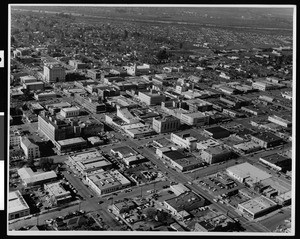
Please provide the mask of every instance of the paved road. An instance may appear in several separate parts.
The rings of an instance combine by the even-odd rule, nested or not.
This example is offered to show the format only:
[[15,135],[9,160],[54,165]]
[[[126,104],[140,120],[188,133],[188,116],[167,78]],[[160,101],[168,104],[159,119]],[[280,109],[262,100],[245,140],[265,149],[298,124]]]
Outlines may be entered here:
[[272,216],[260,221],[260,223],[269,229],[269,230],[274,231],[278,225],[281,225],[284,221],[285,220],[290,218],[291,216],[291,208],[289,207],[285,208],[283,208],[280,212],[273,215]]

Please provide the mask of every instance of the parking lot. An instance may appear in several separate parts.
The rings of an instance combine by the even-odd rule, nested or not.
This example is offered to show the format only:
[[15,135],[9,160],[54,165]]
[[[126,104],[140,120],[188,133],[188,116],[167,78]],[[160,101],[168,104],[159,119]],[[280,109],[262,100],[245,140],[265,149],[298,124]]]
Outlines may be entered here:
[[195,183],[200,185],[203,189],[207,191],[211,194],[215,196],[221,195],[224,194],[229,195],[240,189],[245,187],[244,185],[237,182],[236,182],[230,178],[224,173],[216,173],[203,178],[199,180],[194,181]]

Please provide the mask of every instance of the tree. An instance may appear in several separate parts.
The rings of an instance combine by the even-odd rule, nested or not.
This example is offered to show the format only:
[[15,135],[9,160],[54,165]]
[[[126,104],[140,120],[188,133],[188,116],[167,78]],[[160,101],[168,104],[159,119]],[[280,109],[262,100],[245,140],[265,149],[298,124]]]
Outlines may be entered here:
[[39,162],[39,166],[41,167],[43,171],[49,171],[53,168],[54,164],[54,162],[53,158],[52,158],[44,157],[46,158],[41,158]]

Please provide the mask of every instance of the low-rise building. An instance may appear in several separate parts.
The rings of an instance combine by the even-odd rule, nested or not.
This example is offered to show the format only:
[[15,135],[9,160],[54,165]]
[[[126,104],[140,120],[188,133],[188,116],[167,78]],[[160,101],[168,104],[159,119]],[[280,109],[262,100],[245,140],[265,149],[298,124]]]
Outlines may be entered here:
[[8,200],[8,214],[9,220],[17,219],[23,217],[28,216],[30,213],[30,209],[28,205],[21,194],[19,190],[15,191],[13,191],[9,193]]
[[238,210],[240,210],[244,215],[252,220],[267,214],[277,209],[277,204],[273,201],[264,196],[261,196],[254,198],[242,203],[239,203],[238,206]]
[[284,171],[282,172],[291,171],[292,164],[292,160],[279,154],[273,154],[271,155],[265,156],[261,156],[259,159],[261,162],[269,166],[278,171]]
[[19,169],[18,168],[18,173],[25,187],[29,187],[32,186],[46,183],[51,181],[56,180],[57,176],[55,172],[53,171],[44,172],[40,173],[36,172],[38,173],[33,172],[31,168],[28,168],[24,167]]
[[164,203],[166,207],[171,213],[171,214],[181,218],[189,217],[190,216],[189,211],[200,208],[200,207],[204,206],[205,202],[205,200],[203,197],[199,196],[193,192],[189,191],[173,198],[164,201]]
[[33,82],[23,83],[23,88],[29,90],[29,91],[33,91],[44,90],[44,82],[40,81],[36,81],[38,82]]
[[255,152],[261,149],[261,146],[258,144],[252,141],[249,141],[245,142],[238,144],[233,145],[233,149],[237,150],[239,153],[243,154],[247,154]]
[[269,115],[268,120],[271,122],[284,127],[287,128],[293,127],[292,126],[292,122],[288,120],[283,118],[276,115],[272,115],[274,116],[270,116]]
[[57,94],[53,91],[49,91],[51,92],[47,92],[37,93],[39,92],[34,93],[34,98],[39,101],[52,99],[57,97]]
[[283,142],[282,138],[279,137],[272,133],[268,132],[259,132],[251,135],[251,140],[255,142],[261,146],[261,147],[266,148],[274,147],[279,145],[283,143]]
[[62,186],[62,182],[61,181],[57,181],[59,182],[56,182],[44,184],[44,188],[47,193],[48,191],[48,197],[49,197],[52,204],[56,206],[61,205],[68,202],[72,199],[70,191],[64,190],[66,189]]
[[228,137],[231,133],[231,132],[224,128],[220,126],[214,126],[216,127],[212,127],[204,129],[204,133],[205,133],[210,137],[215,138],[213,139],[218,139]]
[[104,170],[109,169],[112,167],[112,163],[107,160],[99,151],[92,151],[88,152],[78,153],[68,157],[69,162],[80,172],[84,175],[86,175],[94,171],[96,171],[102,169]]
[[273,176],[247,162],[244,163],[233,166],[230,167],[226,169],[227,174],[234,179],[242,183],[248,184],[249,186],[253,186],[253,185],[271,177]]
[[117,170],[114,170],[110,171],[106,171],[96,172],[87,176],[86,179],[87,182],[90,186],[98,195],[102,195],[120,190],[127,187],[131,185],[131,182]]

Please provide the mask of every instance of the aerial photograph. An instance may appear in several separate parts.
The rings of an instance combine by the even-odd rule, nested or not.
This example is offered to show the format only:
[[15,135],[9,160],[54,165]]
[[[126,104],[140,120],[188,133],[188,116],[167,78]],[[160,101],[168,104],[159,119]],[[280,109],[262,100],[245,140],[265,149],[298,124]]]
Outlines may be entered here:
[[7,226],[7,235],[109,235],[113,234],[130,235],[154,234],[169,235],[271,235],[288,236],[295,232],[295,204],[294,155],[294,134],[295,32],[295,5],[264,6],[140,5],[10,4],[9,9],[9,65],[8,123]]

